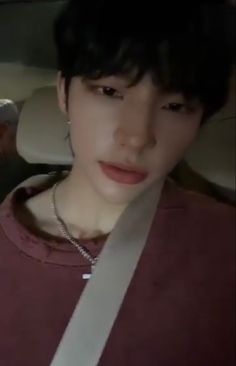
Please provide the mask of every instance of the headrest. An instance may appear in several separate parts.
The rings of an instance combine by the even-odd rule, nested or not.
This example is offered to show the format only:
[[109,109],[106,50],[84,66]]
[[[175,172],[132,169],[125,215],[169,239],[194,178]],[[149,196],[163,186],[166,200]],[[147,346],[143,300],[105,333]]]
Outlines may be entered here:
[[236,130],[236,126],[235,122],[236,118],[235,101],[236,97],[235,92],[235,68],[231,78],[228,100],[225,106],[216,114],[203,126],[193,144],[185,156],[185,160],[191,168],[193,170],[210,182],[220,187],[223,187],[229,190],[232,194],[235,201],[235,180],[236,166],[235,153],[236,143],[235,138]]
[[[33,91],[39,88],[46,86],[55,86],[56,82],[56,76],[57,70],[51,69],[47,69],[36,67],[28,66],[23,64],[19,62],[10,62],[6,63],[0,62],[0,98],[6,99],[10,99],[16,103],[21,103],[31,97]],[[34,42],[35,45],[35,39]]]
[[56,86],[49,86],[36,90],[31,97],[25,103],[21,112],[17,132],[17,151],[27,162],[32,163],[59,165],[70,165],[72,162],[72,154],[70,148],[68,139],[66,139],[68,132],[68,125],[66,122],[66,118],[60,111],[57,104]]
[[208,181],[218,186],[223,187],[233,193],[232,197],[235,197],[235,172],[236,163],[235,152],[236,145],[235,140],[236,129],[235,122],[235,116],[224,120],[218,120],[212,121],[206,124],[185,156],[185,160],[193,171],[197,173]]

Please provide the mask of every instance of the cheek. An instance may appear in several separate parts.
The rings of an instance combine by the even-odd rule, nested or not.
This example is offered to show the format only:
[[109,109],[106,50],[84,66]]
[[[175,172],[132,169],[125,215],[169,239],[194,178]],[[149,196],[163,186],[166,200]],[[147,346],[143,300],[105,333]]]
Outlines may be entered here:
[[71,142],[74,153],[79,155],[83,154],[94,159],[94,154],[99,155],[96,157],[102,156],[112,147],[114,131],[116,126],[117,117],[111,109],[102,107],[93,102],[94,103],[82,103],[76,104],[76,108],[71,108],[70,112],[71,128]]
[[186,150],[192,143],[196,137],[199,129],[200,121],[199,117],[197,116],[192,117],[184,116],[183,117],[179,116],[180,117],[172,117],[167,118],[160,124],[158,133],[162,136],[162,140],[165,145],[170,149],[176,149],[182,151]]
[[152,165],[157,167],[157,169],[164,169],[171,170],[184,156],[186,152],[191,145],[195,139],[197,135],[199,126],[199,119],[180,121],[167,119],[157,125],[157,129],[156,134],[157,142],[155,154],[152,155],[153,159]]

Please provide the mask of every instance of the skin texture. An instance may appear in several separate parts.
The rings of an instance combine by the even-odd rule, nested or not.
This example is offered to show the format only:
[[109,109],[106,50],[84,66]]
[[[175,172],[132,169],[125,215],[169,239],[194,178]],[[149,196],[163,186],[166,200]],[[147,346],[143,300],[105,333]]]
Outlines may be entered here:
[[[67,104],[64,85],[64,81],[59,72],[57,85],[59,107],[69,120],[71,145],[74,155],[74,161],[72,169],[68,176],[58,187],[56,194],[58,210],[70,231],[75,237],[91,237],[101,234],[109,233],[113,228],[120,215],[129,203],[146,189],[156,180],[162,182],[168,174],[181,159],[196,137],[198,132],[203,112],[202,107],[195,101],[188,105],[181,94],[169,94],[162,92],[153,84],[149,75],[145,75],[135,86],[128,87],[129,80],[119,77],[107,77],[95,81],[83,79],[79,77],[72,77]],[[106,177],[99,166],[98,161],[121,163],[138,167],[148,172],[148,177],[140,183],[133,185],[123,184],[115,182]],[[45,230],[54,234],[56,230],[52,218],[49,202],[51,189],[27,201],[27,207]]]

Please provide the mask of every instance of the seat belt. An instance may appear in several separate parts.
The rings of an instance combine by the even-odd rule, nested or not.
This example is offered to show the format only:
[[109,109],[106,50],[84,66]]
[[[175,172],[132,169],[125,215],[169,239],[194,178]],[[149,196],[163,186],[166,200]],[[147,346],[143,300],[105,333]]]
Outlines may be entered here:
[[120,217],[115,227],[106,242],[92,275],[85,288],[80,298],[58,347],[50,366],[96,366],[98,364],[112,328],[117,316],[145,245],[161,194],[164,183],[164,181],[157,181],[132,202],[125,210]]

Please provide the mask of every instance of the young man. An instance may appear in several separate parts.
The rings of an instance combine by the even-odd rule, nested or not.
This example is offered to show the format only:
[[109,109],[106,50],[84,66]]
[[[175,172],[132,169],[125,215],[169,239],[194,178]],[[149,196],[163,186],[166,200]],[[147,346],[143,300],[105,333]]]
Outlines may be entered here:
[[55,39],[58,51],[59,71],[57,83],[59,106],[68,119],[71,147],[75,158],[69,175],[55,185],[49,184],[46,189],[39,186],[19,189],[7,197],[1,209],[0,223],[2,308],[0,334],[0,354],[3,365],[22,365],[49,366],[68,322],[86,284],[83,274],[91,268],[120,217],[129,204],[155,182],[161,189],[161,196],[145,247],[98,365],[103,366],[140,366],[215,365],[234,366],[233,312],[234,224],[234,210],[209,198],[185,192],[167,179],[167,175],[182,158],[196,137],[202,123],[223,105],[226,99],[231,68],[230,50],[220,28],[218,35],[211,20],[211,8],[199,4],[158,5],[157,9],[149,2],[141,6],[135,2],[113,4],[108,1],[84,2],[70,1],[55,24]]

